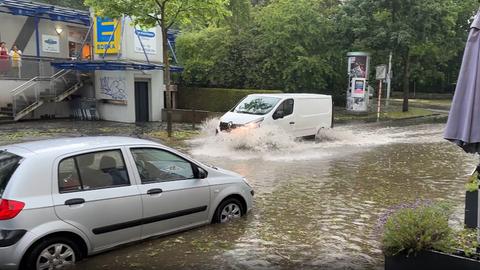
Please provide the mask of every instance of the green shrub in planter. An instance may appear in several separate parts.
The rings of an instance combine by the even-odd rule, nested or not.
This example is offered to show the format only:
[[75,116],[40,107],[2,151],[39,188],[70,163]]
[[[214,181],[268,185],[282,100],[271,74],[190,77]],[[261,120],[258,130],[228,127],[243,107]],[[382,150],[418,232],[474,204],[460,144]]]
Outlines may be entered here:
[[394,256],[400,254],[404,254],[408,255],[415,254],[426,250],[449,251],[452,246],[453,234],[448,222],[449,217],[452,212],[449,206],[444,204],[417,203],[413,205],[405,205],[396,210],[385,219],[384,229],[382,242],[383,244],[383,250],[386,256]]

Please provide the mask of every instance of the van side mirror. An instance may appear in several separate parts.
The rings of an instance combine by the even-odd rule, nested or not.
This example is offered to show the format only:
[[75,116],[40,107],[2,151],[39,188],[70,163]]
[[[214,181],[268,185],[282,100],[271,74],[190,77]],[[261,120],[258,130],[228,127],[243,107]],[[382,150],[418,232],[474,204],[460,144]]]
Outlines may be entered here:
[[208,172],[203,169],[199,167],[198,168],[198,178],[200,179],[204,179],[208,177]]
[[280,119],[284,117],[284,112],[283,110],[280,110],[276,111],[273,115],[273,119],[275,120]]

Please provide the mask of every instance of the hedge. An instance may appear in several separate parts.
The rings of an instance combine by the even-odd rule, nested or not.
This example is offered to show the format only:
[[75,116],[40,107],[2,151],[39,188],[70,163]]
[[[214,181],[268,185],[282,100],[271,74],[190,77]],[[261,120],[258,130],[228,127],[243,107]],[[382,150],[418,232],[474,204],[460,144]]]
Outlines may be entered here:
[[189,109],[202,110],[214,112],[226,112],[232,108],[244,97],[251,94],[272,93],[282,93],[282,91],[276,90],[263,90],[241,89],[206,88],[179,87],[178,94],[178,109]]

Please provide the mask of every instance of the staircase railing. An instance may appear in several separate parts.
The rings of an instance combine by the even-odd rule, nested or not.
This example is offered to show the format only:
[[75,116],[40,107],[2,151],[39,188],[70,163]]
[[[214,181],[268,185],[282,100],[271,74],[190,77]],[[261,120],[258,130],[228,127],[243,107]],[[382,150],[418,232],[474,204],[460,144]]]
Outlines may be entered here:
[[59,95],[66,91],[74,85],[80,83],[79,73],[72,70],[61,70],[50,77],[35,77],[12,90],[11,92],[12,98],[13,119],[17,120],[23,117],[30,112],[42,105],[45,100],[54,100]]

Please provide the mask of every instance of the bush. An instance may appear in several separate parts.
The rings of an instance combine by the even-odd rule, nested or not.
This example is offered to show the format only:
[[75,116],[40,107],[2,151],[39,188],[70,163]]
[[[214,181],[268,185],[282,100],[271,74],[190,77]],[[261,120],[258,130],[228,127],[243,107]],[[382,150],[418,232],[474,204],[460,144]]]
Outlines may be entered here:
[[452,229],[449,227],[448,220],[451,213],[449,207],[443,204],[433,204],[417,203],[412,205],[404,205],[387,217],[385,222],[382,242],[383,246],[383,250],[386,256],[394,256],[399,254],[414,255],[422,251],[428,250],[449,251],[453,241],[453,236]]
[[178,107],[181,109],[189,109],[204,110],[214,112],[226,112],[235,106],[241,99],[250,94],[271,93],[282,93],[281,91],[273,90],[260,90],[238,89],[207,88],[189,88],[183,87],[178,90]]

